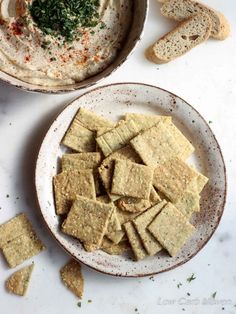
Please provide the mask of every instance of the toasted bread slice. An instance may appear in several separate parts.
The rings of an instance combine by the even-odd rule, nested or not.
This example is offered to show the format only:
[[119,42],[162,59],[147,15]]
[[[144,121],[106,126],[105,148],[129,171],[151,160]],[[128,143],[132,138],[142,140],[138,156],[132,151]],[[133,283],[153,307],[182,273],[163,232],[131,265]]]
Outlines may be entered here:
[[153,45],[146,51],[146,57],[151,61],[158,64],[166,63],[176,58],[181,56],[199,44],[205,41],[210,37],[212,24],[210,17],[206,14],[202,13],[193,16],[179,25],[173,30],[168,33],[161,38]]
[[230,31],[230,27],[228,22],[224,15],[221,13],[201,3],[191,0],[170,0],[164,2],[162,8],[161,6],[161,11],[162,15],[166,17],[177,21],[181,21],[185,20],[194,15],[198,13],[202,13],[208,14],[211,19],[212,23],[211,37],[217,39],[222,40],[226,39],[229,35]]

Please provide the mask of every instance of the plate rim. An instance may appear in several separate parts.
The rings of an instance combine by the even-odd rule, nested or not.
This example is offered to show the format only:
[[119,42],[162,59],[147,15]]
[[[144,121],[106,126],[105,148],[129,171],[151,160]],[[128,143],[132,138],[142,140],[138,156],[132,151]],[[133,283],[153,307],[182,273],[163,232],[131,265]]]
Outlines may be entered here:
[[[169,271],[183,265],[196,256],[206,245],[210,240],[217,229],[224,213],[227,197],[227,171],[225,162],[222,150],[220,145],[214,133],[207,122],[205,118],[201,115],[197,109],[190,104],[186,100],[172,92],[158,86],[146,83],[138,82],[118,82],[114,83],[103,85],[89,90],[76,97],[66,105],[59,114],[57,114],[50,126],[47,130],[40,145],[37,156],[35,169],[34,182],[36,192],[36,196],[39,210],[45,224],[47,228],[50,232],[53,237],[57,242],[70,256],[84,265],[90,268],[103,274],[108,275],[115,277],[132,278],[136,278],[150,276],[155,275]],[[204,123],[207,128],[210,132],[218,148],[222,163],[223,167],[224,179],[224,184],[223,199],[222,204],[220,207],[220,214],[214,227],[211,233],[208,237],[196,251],[190,256],[176,264],[165,269],[159,271],[142,274],[124,274],[107,272],[100,269],[96,267],[92,266],[81,260],[76,256],[64,245],[60,242],[56,235],[51,229],[48,224],[46,219],[41,209],[39,198],[38,186],[37,181],[37,175],[40,158],[40,153],[45,139],[48,133],[53,127],[53,125],[60,115],[69,107],[76,101],[79,101],[79,99],[95,91],[102,90],[112,86],[117,86],[120,85],[133,85],[144,86],[154,88],[166,92],[170,95],[178,98],[181,100],[197,114]]]

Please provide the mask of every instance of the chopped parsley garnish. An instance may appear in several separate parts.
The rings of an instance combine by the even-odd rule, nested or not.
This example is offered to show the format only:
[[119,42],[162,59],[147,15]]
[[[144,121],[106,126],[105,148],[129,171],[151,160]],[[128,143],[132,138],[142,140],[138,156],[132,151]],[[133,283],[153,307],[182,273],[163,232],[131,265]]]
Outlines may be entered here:
[[179,287],[183,285],[182,284],[180,281],[177,285],[177,288],[181,288]]
[[192,296],[191,295],[188,291],[187,294],[188,296]]
[[89,298],[88,303],[92,303],[92,300],[90,299]]
[[189,283],[197,278],[195,277],[194,272],[188,279],[187,277],[187,282],[189,282]]
[[70,41],[74,40],[77,36],[77,31],[79,27],[95,27],[99,22],[99,15],[98,11],[100,0],[34,0],[30,6],[29,5],[29,10],[35,24],[41,29],[44,34],[49,35],[56,37],[62,36],[65,41]]
[[79,307],[81,307],[81,302],[78,302],[77,305]]
[[218,292],[214,292],[212,295],[212,299],[213,297],[215,300],[216,294]]

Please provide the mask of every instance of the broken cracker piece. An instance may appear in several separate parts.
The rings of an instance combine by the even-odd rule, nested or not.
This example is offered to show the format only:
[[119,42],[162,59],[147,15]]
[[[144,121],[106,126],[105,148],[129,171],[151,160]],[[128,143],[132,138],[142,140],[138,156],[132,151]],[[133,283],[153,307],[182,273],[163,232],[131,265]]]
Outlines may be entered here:
[[132,222],[128,222],[124,224],[125,231],[134,254],[137,261],[143,259],[147,256],[147,254],[142,244],[142,242]]
[[131,139],[137,135],[138,131],[136,124],[131,120],[129,120],[117,125],[116,127],[109,131],[96,138],[97,143],[106,157],[112,153],[113,152],[127,145]]
[[111,204],[103,204],[100,202],[92,200],[79,197],[73,204],[71,208],[65,221],[63,222],[62,227],[63,232],[72,236],[87,244],[91,244],[99,248],[101,244],[104,235],[107,229],[109,219],[115,207]]
[[164,199],[162,202],[152,207],[137,217],[133,219],[133,223],[136,229],[147,252],[150,256],[154,255],[161,250],[162,250],[162,246],[160,244],[152,235],[147,228],[147,227],[159,213],[164,207],[167,203]]
[[139,213],[144,211],[155,204],[161,202],[161,198],[160,197],[152,185],[151,190],[149,200],[140,199],[131,197],[123,197],[118,200],[117,201],[117,206],[122,210],[132,212],[134,213],[137,212]]
[[13,273],[6,281],[5,285],[8,292],[21,296],[23,296],[26,294],[30,280],[31,276],[34,267],[34,263],[30,265],[25,267]]
[[65,266],[61,268],[60,273],[61,279],[62,281],[68,289],[72,291],[78,298],[82,299],[84,288],[84,280],[81,272],[81,268],[80,263],[74,260],[70,260]]
[[40,253],[45,247],[34,232],[29,232],[31,233],[25,233],[9,242],[9,243],[4,245],[2,249],[3,254],[10,267],[13,268],[22,263],[26,260]]
[[130,246],[128,241],[122,241],[117,244],[115,244],[111,241],[108,238],[104,237],[102,242],[101,249],[105,252],[111,255],[121,255],[127,251],[130,250]]
[[91,199],[96,199],[95,185],[94,181],[93,172],[92,170],[81,170],[83,171],[76,170],[72,170],[68,171],[65,171],[53,177],[56,208],[56,214],[66,214],[69,210],[73,202],[77,196],[82,196]]
[[162,246],[168,251],[171,256],[175,256],[179,252],[183,246],[192,235],[195,231],[195,226],[191,225],[182,213],[172,204],[168,203],[156,218],[152,222],[148,227],[148,229],[151,233]]
[[117,194],[125,196],[135,197],[138,198],[149,199],[152,185],[153,173],[153,168],[143,165],[138,164],[125,160],[116,160],[115,165],[112,183],[111,192],[113,194]]
[[164,163],[156,168],[154,172],[153,181],[153,185],[164,194],[173,202],[177,202],[180,197],[188,190],[192,182],[197,176],[196,172],[188,165],[179,158],[176,157],[168,160]]

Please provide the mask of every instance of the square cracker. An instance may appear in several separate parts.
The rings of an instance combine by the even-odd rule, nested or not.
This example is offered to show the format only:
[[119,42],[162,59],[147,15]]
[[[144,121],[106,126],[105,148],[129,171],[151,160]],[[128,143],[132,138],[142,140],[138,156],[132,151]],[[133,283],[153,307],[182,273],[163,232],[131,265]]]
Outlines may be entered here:
[[168,160],[164,163],[156,168],[154,172],[153,181],[153,185],[164,194],[173,202],[177,202],[180,197],[187,191],[191,184],[194,179],[196,179],[197,175],[195,171],[183,161],[179,158],[173,158]]
[[81,124],[86,128],[90,130],[95,132],[99,131],[100,128],[110,128],[114,127],[114,122],[110,121],[110,120],[98,115],[92,111],[89,110],[82,107],[78,110],[78,111],[73,121],[73,123],[79,122]]
[[98,152],[90,152],[86,153],[65,154],[64,154],[61,159],[62,165],[62,171],[79,170],[84,170],[93,169],[94,180],[96,193],[98,196],[101,192],[102,188],[97,168],[100,164],[102,159],[102,154]]
[[82,242],[93,245],[93,246],[100,247],[104,235],[105,235],[110,217],[115,207],[111,204],[104,204],[100,202],[92,200],[87,199],[80,197],[74,202],[72,207],[66,219],[63,223],[62,228],[63,232],[77,238]]
[[147,254],[142,244],[142,242],[132,222],[128,222],[124,224],[125,231],[132,249],[135,256],[136,260],[140,260],[146,257],[147,255]]
[[96,138],[97,143],[106,157],[109,155],[113,152],[127,145],[131,139],[137,135],[138,131],[138,129],[136,125],[132,120],[129,120],[117,125],[116,127],[109,131]]
[[13,218],[0,226],[0,248],[14,239],[20,236],[24,233],[27,233],[33,231],[32,225],[24,213],[22,213]]
[[162,246],[160,244],[152,235],[147,229],[147,227],[153,220],[163,208],[167,203],[165,200],[160,203],[152,207],[140,215],[135,218],[134,218],[133,222],[136,229],[148,254],[152,256],[153,255],[154,255],[161,250],[162,250]]
[[136,124],[140,132],[141,131],[148,129],[152,127],[161,121],[165,123],[170,123],[172,120],[173,119],[169,116],[153,115],[134,113],[127,113],[125,116],[125,120],[133,120]]
[[192,235],[195,231],[195,226],[191,225],[181,212],[172,204],[168,203],[156,218],[152,222],[148,227],[148,229],[160,244],[168,251],[171,256],[175,256],[179,252],[183,246]]
[[34,232],[29,232],[31,233],[25,233],[14,239],[7,244],[4,245],[2,249],[4,257],[5,257],[10,267],[13,268],[22,263],[26,260],[36,255],[41,252],[44,248],[44,246]]
[[69,210],[73,202],[77,196],[81,196],[86,197],[89,199],[96,199],[95,185],[94,183],[93,170],[84,170],[80,171],[76,170],[69,171],[65,171],[53,177],[55,199],[56,207],[56,214],[66,214]]
[[100,165],[102,158],[101,153],[97,152],[90,152],[88,153],[82,153],[68,154],[64,154],[61,159],[62,163],[62,171],[75,170],[73,169],[81,170],[94,169]]
[[111,155],[104,159],[102,163],[98,169],[99,174],[102,182],[111,200],[114,201],[120,198],[122,196],[118,195],[114,195],[110,193],[111,186],[114,169],[114,161],[117,159],[121,159],[128,160],[139,163],[141,160],[140,158],[132,148],[129,145],[122,148],[111,154]]
[[160,197],[153,186],[152,185],[151,190],[149,200],[141,199],[130,197],[123,197],[118,200],[117,201],[117,207],[118,207],[122,210],[135,213],[136,212],[138,212],[139,213],[144,211],[157,203],[161,202],[161,198]]
[[91,152],[95,151],[96,145],[95,137],[95,133],[86,128],[77,121],[73,121],[71,125],[67,131],[63,139],[62,140],[62,144],[76,151],[81,152]]
[[80,263],[74,260],[70,260],[66,265],[61,268],[60,273],[61,279],[62,281],[68,289],[74,293],[77,297],[82,298],[84,289],[84,280],[81,272],[81,268]]
[[134,149],[138,154],[146,165],[152,166],[156,166],[163,163],[168,159],[177,156],[181,156],[181,149],[179,145],[175,140],[171,133],[167,130],[166,123],[160,122],[158,124],[147,130],[139,134],[130,141],[130,143]]
[[30,265],[25,267],[13,273],[7,280],[5,284],[7,291],[14,294],[21,296],[23,296],[26,294],[31,276],[34,267],[34,263]]
[[117,194],[125,196],[129,196],[138,198],[149,199],[152,185],[153,173],[153,168],[143,165],[138,164],[125,160],[116,160],[115,165],[112,183],[111,192],[113,194]]

